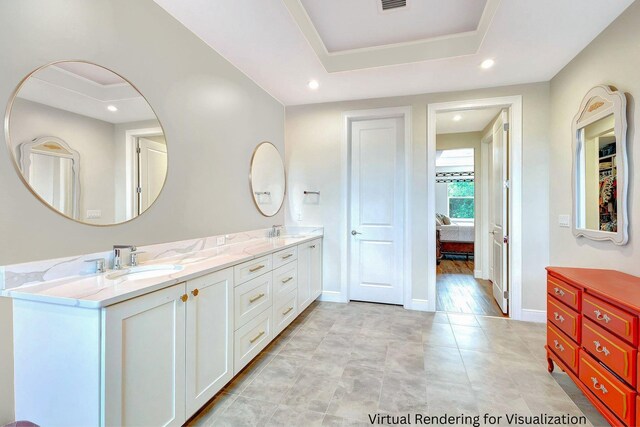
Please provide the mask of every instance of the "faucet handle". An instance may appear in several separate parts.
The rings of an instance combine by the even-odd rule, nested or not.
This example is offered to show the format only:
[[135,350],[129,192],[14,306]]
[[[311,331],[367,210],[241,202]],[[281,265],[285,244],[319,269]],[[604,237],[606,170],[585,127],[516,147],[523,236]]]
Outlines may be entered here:
[[85,260],[85,262],[95,262],[96,264],[96,273],[104,273],[106,270],[106,262],[105,258],[95,258],[97,259],[93,259]]
[[138,255],[141,254],[146,253],[146,251],[139,251],[135,248],[133,248],[130,252],[130,266],[132,266],[134,267],[138,265]]

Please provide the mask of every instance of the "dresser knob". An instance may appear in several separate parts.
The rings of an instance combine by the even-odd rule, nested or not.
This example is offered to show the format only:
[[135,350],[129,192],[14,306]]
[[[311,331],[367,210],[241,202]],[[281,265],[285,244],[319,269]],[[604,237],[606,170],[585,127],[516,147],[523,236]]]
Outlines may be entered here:
[[554,312],[554,316],[555,320],[556,320],[562,323],[565,320],[563,316],[559,315],[558,312]]
[[603,314],[599,311],[601,310],[594,310],[594,314],[596,315],[596,319],[599,321],[604,321],[605,323],[609,323],[611,319],[610,318],[607,314]]
[[554,340],[554,347],[559,350],[559,351],[564,352],[564,347],[560,344],[559,344],[558,340]]
[[600,342],[596,340],[592,342],[594,343],[596,352],[601,353],[602,353],[606,356],[607,356],[611,353],[610,352],[606,347],[607,346],[601,346]]
[[564,291],[560,289],[557,287],[554,288],[554,292],[557,296],[558,295],[562,297],[565,295]]
[[604,385],[600,384],[596,378],[595,377],[591,377],[591,379],[593,383],[594,389],[599,390],[604,394],[608,393],[608,391],[605,387]]

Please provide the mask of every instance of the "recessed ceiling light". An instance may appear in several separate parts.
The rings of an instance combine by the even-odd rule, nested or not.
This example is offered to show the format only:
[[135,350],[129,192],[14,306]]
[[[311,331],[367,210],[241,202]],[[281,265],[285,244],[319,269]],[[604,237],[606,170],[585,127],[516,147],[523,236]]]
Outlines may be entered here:
[[309,80],[308,86],[310,89],[315,90],[319,88],[319,82],[316,80],[311,80],[310,82]]
[[118,108],[113,105],[109,105],[108,107],[107,105],[107,109],[112,112],[114,112],[118,111]]
[[462,116],[460,115],[456,115],[453,117],[453,121],[460,121],[462,118]]
[[485,59],[481,64],[481,68],[486,69],[488,69],[494,66],[495,62],[493,59]]

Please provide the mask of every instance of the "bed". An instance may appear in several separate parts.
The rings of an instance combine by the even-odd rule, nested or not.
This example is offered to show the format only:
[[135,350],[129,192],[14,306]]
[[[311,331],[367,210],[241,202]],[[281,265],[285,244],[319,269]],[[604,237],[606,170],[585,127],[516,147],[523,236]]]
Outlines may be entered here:
[[468,258],[474,254],[475,228],[474,224],[469,222],[453,222],[449,225],[438,225],[436,229],[440,230],[437,234],[437,245],[440,249],[442,256],[449,254],[464,255]]

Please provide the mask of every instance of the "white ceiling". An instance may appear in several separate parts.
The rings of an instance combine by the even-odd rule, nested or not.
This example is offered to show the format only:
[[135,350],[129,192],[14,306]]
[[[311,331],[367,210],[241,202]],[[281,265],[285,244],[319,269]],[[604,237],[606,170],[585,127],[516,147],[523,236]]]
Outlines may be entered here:
[[[444,134],[482,131],[498,114],[502,110],[499,108],[487,108],[481,109],[438,113],[436,116],[436,130],[437,134]],[[457,116],[461,118],[457,121],[453,119]]]
[[487,0],[418,0],[408,1],[406,7],[382,11],[380,0],[300,0],[323,42],[329,52],[371,47],[396,43],[416,41],[429,38],[476,30]]
[[[156,119],[155,114],[143,96],[133,87],[118,75],[104,68],[91,64],[76,62],[66,62],[48,66],[39,70],[30,76],[21,87],[17,95],[20,98],[110,123],[117,124]],[[114,112],[108,110],[107,106],[115,106],[118,110]]]
[[[236,0],[229,2],[202,0],[154,0],[161,6],[212,47],[285,105],[289,105],[461,90],[549,80],[621,13],[634,0],[534,0],[504,0],[500,2],[476,53],[463,56],[345,72],[329,73],[285,5],[285,0]],[[494,58],[496,63],[492,69],[483,70],[478,67],[485,58]],[[313,91],[306,86],[310,79],[318,79],[320,86],[319,90]],[[364,29],[360,27],[359,19],[353,18],[353,32],[360,34]]]

